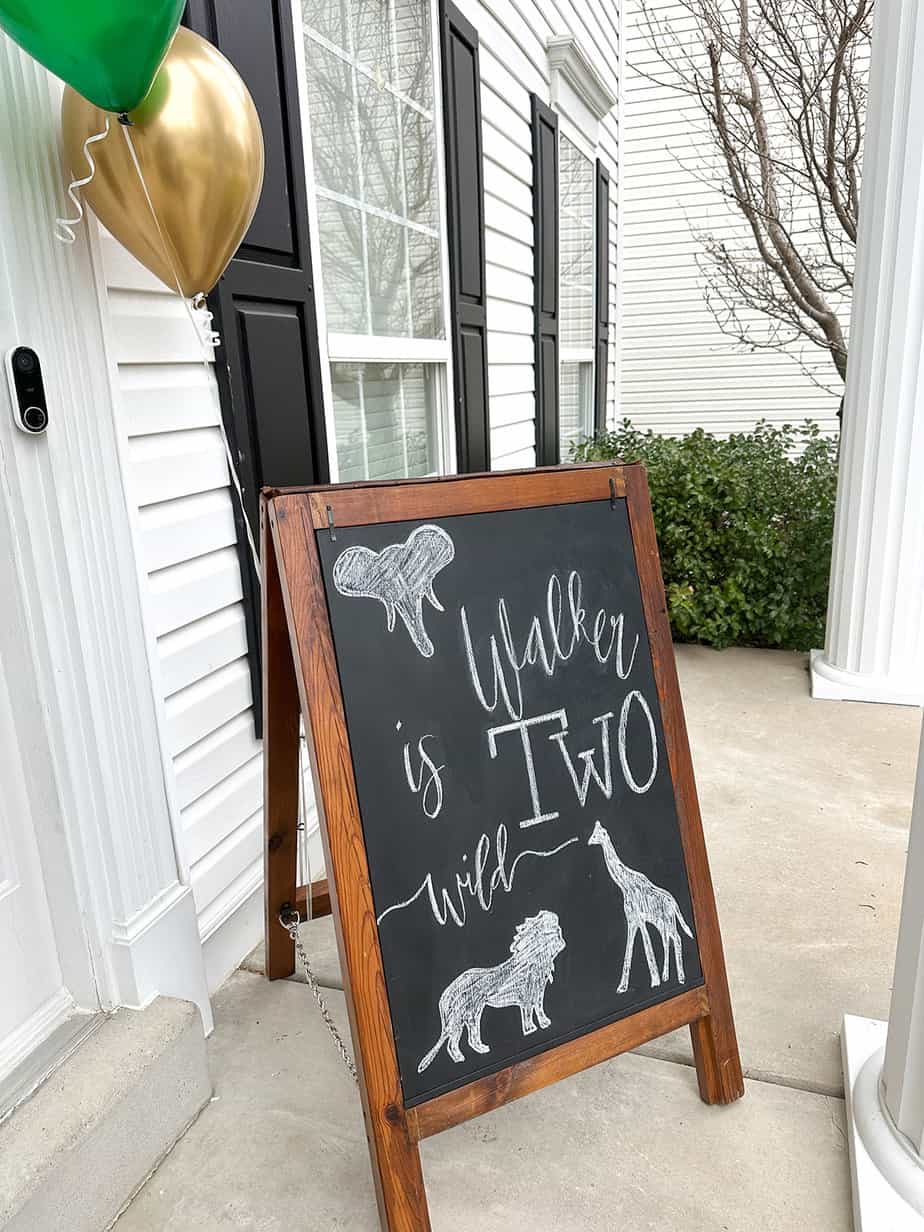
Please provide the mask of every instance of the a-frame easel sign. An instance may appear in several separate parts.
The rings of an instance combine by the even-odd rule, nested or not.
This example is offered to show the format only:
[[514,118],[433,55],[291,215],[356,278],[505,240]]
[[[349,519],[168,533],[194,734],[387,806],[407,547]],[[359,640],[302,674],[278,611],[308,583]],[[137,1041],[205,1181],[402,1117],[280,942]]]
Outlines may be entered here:
[[299,709],[305,718],[325,848],[327,872],[382,1226],[390,1232],[424,1232],[430,1226],[417,1142],[685,1024],[691,1027],[701,1098],[710,1103],[732,1102],[744,1093],[722,948],[674,662],[645,473],[641,466],[592,465],[466,477],[267,492],[263,501],[267,914],[268,975],[279,978],[295,969],[292,943],[277,918],[313,892],[295,884]]

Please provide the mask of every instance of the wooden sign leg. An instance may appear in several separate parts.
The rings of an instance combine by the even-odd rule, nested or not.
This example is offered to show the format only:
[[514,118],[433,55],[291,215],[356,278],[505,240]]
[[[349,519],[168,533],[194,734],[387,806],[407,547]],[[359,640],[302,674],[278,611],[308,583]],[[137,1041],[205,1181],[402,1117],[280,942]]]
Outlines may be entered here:
[[365,1087],[364,1108],[380,1223],[383,1232],[432,1232],[417,1140],[411,1137],[407,1112],[395,1105],[386,1106],[383,1113],[376,1117],[373,1105],[374,1093],[368,1080]]
[[264,792],[265,968],[268,979],[286,978],[296,970],[294,941],[278,922],[279,910],[296,902],[299,795],[299,696],[275,548],[269,523],[266,499],[261,501],[263,584],[262,630],[263,638]]
[[681,834],[693,901],[698,942],[710,1013],[690,1026],[701,1098],[707,1103],[731,1103],[745,1093],[731,1006],[721,936],[697,796],[686,726],[680,702],[680,693],[647,482],[643,468],[629,467],[626,471],[626,494],[644,607],[676,798],[680,807]]
[[704,845],[700,836],[699,847],[702,863],[700,875],[708,891],[700,900],[697,918],[701,962],[706,984],[710,1013],[690,1026],[691,1035],[700,1094],[704,1102],[711,1104],[729,1104],[744,1095],[744,1083],[732,1011],[719,924]]
[[[318,553],[314,535],[297,503],[281,496],[263,516],[273,535],[266,535],[264,597],[266,643],[264,654],[267,706],[264,740],[279,740],[271,760],[266,761],[268,917],[291,895],[295,902],[295,819],[297,812],[297,764],[298,702],[289,641],[283,653],[282,643],[287,633],[283,589],[288,600],[315,781],[323,786],[318,799],[328,881],[378,1207],[383,1232],[431,1232],[414,1113],[404,1109],[357,798]],[[284,947],[277,944],[273,952],[278,974],[285,974]]]

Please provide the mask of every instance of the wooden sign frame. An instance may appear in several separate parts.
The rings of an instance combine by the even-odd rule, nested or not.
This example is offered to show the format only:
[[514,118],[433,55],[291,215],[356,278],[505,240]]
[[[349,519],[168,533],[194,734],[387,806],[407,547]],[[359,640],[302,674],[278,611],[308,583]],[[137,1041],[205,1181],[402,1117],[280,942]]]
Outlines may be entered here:
[[[333,911],[380,1217],[384,1232],[427,1232],[431,1228],[417,1143],[422,1139],[685,1025],[690,1025],[700,1094],[705,1103],[730,1103],[744,1090],[719,928],[677,678],[645,471],[640,465],[587,465],[382,484],[374,483],[266,491],[262,499],[266,923],[266,971],[271,980],[295,971],[294,943],[279,923],[279,914],[294,905],[305,919],[310,899],[314,915]],[[408,1109],[403,1102],[349,741],[316,537],[327,528],[622,498],[626,500],[692,902],[704,984]],[[328,881],[304,888],[296,885],[300,713],[304,715],[328,874]]]

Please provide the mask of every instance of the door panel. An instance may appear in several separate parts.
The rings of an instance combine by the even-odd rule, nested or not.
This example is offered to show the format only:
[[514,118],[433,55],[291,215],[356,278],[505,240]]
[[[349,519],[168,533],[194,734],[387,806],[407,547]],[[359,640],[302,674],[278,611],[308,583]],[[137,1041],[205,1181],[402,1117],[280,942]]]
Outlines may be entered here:
[[2,662],[0,658],[0,877],[0,1024],[0,1086],[11,1071],[24,1060],[30,1051],[60,1023],[73,1004],[66,993],[55,941],[19,751],[16,718]]

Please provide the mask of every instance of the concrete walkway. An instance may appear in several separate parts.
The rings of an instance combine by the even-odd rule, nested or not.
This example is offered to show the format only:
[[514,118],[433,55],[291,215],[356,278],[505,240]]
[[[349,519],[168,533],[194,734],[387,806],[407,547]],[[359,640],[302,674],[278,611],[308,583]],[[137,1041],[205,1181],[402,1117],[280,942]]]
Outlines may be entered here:
[[[748,1086],[746,1098],[728,1109],[704,1107],[698,1099],[686,1031],[661,1040],[422,1144],[434,1232],[518,1232],[540,1224],[557,1232],[799,1230],[846,1232],[852,1224],[837,1031],[844,1010],[881,1018],[887,1014],[920,714],[912,709],[810,701],[803,655],[680,647],[678,657]],[[260,977],[257,953],[215,998],[216,1030],[209,1046],[217,1096],[119,1220],[116,1232],[183,1232],[204,1228],[373,1232],[378,1228],[358,1099],[303,985],[293,980],[269,985]],[[304,931],[339,1022],[347,1024],[329,920]]]

